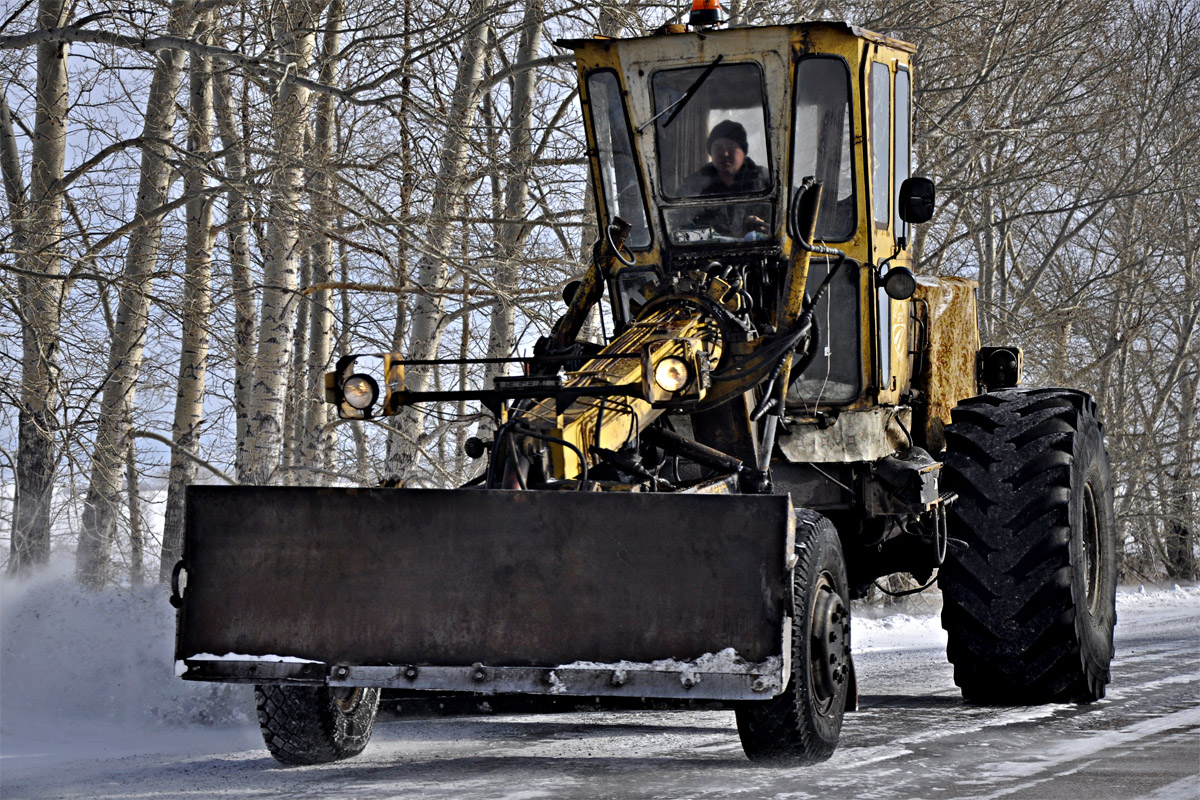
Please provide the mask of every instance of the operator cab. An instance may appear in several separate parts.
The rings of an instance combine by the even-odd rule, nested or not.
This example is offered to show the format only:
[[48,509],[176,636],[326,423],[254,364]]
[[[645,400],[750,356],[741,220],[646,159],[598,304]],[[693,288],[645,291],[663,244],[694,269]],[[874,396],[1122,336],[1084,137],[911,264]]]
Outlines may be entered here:
[[[617,330],[635,319],[650,286],[716,264],[743,288],[746,324],[760,332],[776,325],[783,278],[801,250],[789,219],[799,188],[808,177],[821,183],[821,197],[812,242],[843,250],[849,258],[816,307],[823,338],[818,355],[794,383],[790,405],[852,407],[899,401],[910,378],[907,301],[890,298],[882,289],[887,270],[911,266],[905,221],[901,216],[901,186],[910,176],[911,45],[842,23],[824,22],[760,28],[680,31],[633,39],[592,39],[559,42],[575,51],[589,143],[593,187],[601,232],[617,217],[632,224],[619,263],[608,279]],[[807,266],[809,289],[821,283],[833,262],[815,256]]]

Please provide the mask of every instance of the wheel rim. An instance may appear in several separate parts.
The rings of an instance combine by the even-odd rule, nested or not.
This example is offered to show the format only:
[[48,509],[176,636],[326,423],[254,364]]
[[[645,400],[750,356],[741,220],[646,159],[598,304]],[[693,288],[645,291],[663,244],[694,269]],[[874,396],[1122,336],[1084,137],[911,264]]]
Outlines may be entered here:
[[1100,523],[1093,491],[1091,484],[1087,483],[1083,488],[1082,553],[1083,568],[1086,592],[1086,605],[1090,614],[1095,616],[1100,600],[1100,578],[1103,559]]
[[832,576],[827,572],[822,572],[816,583],[810,623],[811,639],[809,667],[814,702],[823,715],[830,711],[837,697],[840,687],[845,684],[849,672],[848,643],[849,614],[835,586]]
[[331,696],[337,708],[342,712],[348,714],[354,711],[360,702],[364,691],[362,687],[347,687],[345,688],[337,688],[331,689]]

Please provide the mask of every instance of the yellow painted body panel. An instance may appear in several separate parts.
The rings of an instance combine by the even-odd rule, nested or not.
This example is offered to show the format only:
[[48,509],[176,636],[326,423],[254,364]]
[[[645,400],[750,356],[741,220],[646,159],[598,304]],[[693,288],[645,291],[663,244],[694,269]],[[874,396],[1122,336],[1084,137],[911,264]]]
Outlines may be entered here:
[[[663,412],[642,399],[621,397],[605,398],[584,397],[559,414],[553,400],[540,401],[529,410],[520,412],[525,422],[575,446],[592,462],[588,452],[591,445],[616,451],[631,440],[635,433],[648,425]],[[656,359],[675,355],[689,361],[687,349],[701,349],[715,365],[723,354],[720,333],[715,324],[695,306],[680,305],[652,312],[628,328],[607,347],[607,352],[615,354],[638,353],[649,344]],[[642,382],[644,369],[641,357],[601,356],[589,361],[580,370],[566,373],[566,387],[611,386]],[[570,447],[552,441],[549,447],[554,475],[564,478],[576,478],[581,472],[578,456]]]

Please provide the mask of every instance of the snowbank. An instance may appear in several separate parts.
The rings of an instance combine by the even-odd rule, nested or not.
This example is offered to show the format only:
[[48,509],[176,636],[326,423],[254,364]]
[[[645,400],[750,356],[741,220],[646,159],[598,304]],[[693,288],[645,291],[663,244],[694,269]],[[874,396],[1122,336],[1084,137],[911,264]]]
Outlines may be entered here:
[[941,627],[939,613],[933,612],[918,614],[897,614],[877,618],[858,616],[853,620],[851,636],[853,653],[860,653],[889,650],[929,648],[944,649],[946,642],[945,633]]
[[0,579],[0,718],[7,735],[28,720],[91,720],[157,726],[246,724],[253,715],[253,697],[249,686],[185,682],[174,675],[174,609],[168,604],[168,588],[159,585],[91,594],[74,585],[69,565],[59,563],[28,580]]
[[1200,608],[1200,584],[1182,586],[1177,583],[1169,587],[1148,587],[1144,585],[1119,588],[1117,594],[1117,608],[1119,613],[1122,608],[1137,607],[1179,607]]
[[[934,590],[918,597],[924,598],[921,605],[899,606],[902,611],[889,612],[887,606],[870,606],[855,604],[852,635],[853,647],[855,653],[899,649],[946,647],[946,636],[940,625],[940,595]],[[1146,609],[1186,609],[1200,612],[1200,584],[1174,585],[1163,586],[1123,586],[1118,588],[1116,600],[1119,618],[1122,610],[1133,608]]]

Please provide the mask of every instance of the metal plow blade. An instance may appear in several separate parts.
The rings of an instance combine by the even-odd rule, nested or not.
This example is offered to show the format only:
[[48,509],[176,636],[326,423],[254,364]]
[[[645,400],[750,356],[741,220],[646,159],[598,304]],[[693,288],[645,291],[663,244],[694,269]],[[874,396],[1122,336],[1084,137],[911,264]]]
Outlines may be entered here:
[[189,679],[257,682],[312,682],[435,690],[723,699],[760,698],[780,691],[787,672],[793,521],[788,497],[458,490],[342,489],[196,486],[189,489],[176,647]]

